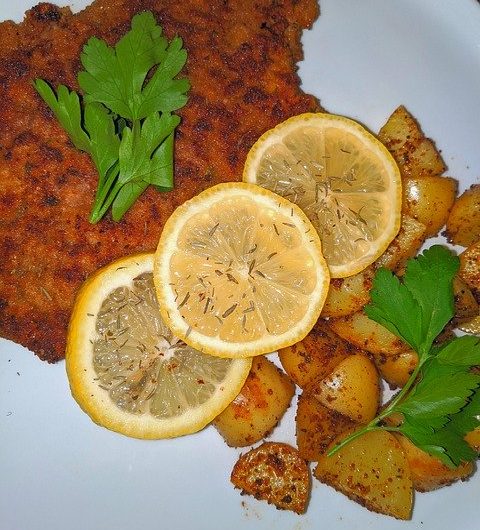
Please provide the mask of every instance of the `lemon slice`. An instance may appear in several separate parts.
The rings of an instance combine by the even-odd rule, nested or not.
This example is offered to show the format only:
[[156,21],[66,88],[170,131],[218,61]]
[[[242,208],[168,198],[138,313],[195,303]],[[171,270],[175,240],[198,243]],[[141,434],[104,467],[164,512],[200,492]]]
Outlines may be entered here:
[[347,277],[359,272],[375,261],[385,250],[399,230],[401,207],[401,180],[398,167],[386,147],[360,125],[352,120],[339,116],[321,113],[299,115],[289,119],[263,134],[248,153],[242,180],[270,189],[300,206],[317,230],[322,241],[324,255],[330,269],[331,276],[335,278]]
[[318,318],[327,293],[329,282],[328,268],[321,252],[321,242],[314,228],[300,209],[292,203],[269,191],[254,185],[242,183],[226,183],[210,188],[177,208],[164,226],[155,257],[154,279],[163,319],[177,336],[200,351],[222,357],[243,357],[264,354],[297,342],[307,334]]
[[146,439],[175,437],[200,430],[222,411],[238,394],[250,370],[251,359],[222,359],[200,353],[174,336],[161,319],[153,282],[153,254],[140,254],[118,260],[93,275],[83,286],[76,300],[69,327],[66,355],[66,367],[72,394],[84,411],[98,424],[128,436]]

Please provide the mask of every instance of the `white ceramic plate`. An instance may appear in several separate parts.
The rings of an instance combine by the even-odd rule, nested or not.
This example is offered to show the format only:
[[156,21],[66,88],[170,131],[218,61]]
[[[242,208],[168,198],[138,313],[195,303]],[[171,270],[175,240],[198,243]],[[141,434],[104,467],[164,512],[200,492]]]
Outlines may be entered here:
[[[478,528],[478,500],[480,493],[480,472],[471,480],[434,493],[417,495],[412,522],[401,522],[373,514],[316,481],[307,515],[299,516],[280,511],[237,493],[227,480],[238,453],[227,447],[213,428],[174,441],[136,441],[95,426],[70,397],[63,363],[51,366],[41,362],[28,351],[8,341],[0,340],[0,530],[53,530],[210,529],[306,530],[320,528],[339,530],[451,529],[474,530]],[[313,30],[304,34],[305,60],[299,67],[305,90],[317,95],[327,110],[357,118],[376,131],[397,104],[404,103],[420,121],[426,133],[438,142],[451,175],[460,179],[462,189],[479,180],[480,170],[480,5],[474,0],[362,0],[320,0],[322,13]],[[13,18],[19,21],[32,0],[13,0],[0,3],[0,19]],[[274,440],[293,441],[293,406],[274,434]],[[77,9],[88,2],[79,0],[72,4]]]

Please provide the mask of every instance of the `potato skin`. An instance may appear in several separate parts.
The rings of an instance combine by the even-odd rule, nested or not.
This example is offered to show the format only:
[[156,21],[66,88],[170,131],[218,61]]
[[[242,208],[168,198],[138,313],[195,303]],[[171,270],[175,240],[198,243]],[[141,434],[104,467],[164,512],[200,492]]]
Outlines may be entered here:
[[[410,518],[413,504],[413,489],[408,464],[399,442],[390,432],[380,430],[368,432],[352,441],[330,457],[326,455],[321,455],[314,473],[315,477],[363,505],[370,510],[397,518],[405,520]],[[330,446],[331,448],[351,432],[342,433]]]
[[251,450],[240,457],[235,465],[231,474],[231,482],[244,493],[252,495],[259,500],[264,500],[280,509],[290,510],[300,514],[305,512],[310,494],[311,484],[310,473],[305,460],[301,457],[296,449],[284,443],[266,442],[260,446]]
[[426,226],[425,238],[437,235],[440,230],[446,223],[451,209],[454,203],[456,197],[458,184],[456,180],[450,177],[436,176],[426,178],[412,177],[403,179],[403,212]]
[[305,392],[298,397],[296,419],[296,439],[298,451],[303,458],[310,461],[317,461],[326,450],[330,443],[340,434],[354,427],[355,423],[347,417],[335,411],[324,406],[313,396]]
[[319,320],[311,331],[303,340],[292,346],[279,350],[279,359],[284,369],[288,375],[300,388],[305,389],[313,380],[325,377],[334,369],[336,365],[349,355],[358,352],[358,348],[342,339],[330,329],[329,324],[323,320]]
[[348,315],[358,311],[364,307],[370,300],[370,291],[375,271],[373,266],[369,266],[364,270],[350,277],[331,279],[330,286],[321,314],[322,317],[339,317]]
[[403,105],[397,108],[392,114],[379,132],[378,137],[391,153],[398,165],[403,177],[424,177],[441,175],[445,171],[446,167],[442,159],[432,140],[426,138],[415,118],[408,111]]
[[421,492],[431,491],[449,485],[458,480],[463,480],[472,474],[474,468],[472,462],[461,463],[457,468],[449,468],[438,459],[432,456],[415,446],[409,439],[402,435],[396,435],[407,459],[413,484],[415,490]]
[[234,447],[242,447],[250,445],[266,437],[277,424],[289,406],[295,391],[294,385],[287,376],[272,363],[263,356],[254,357],[251,370],[241,391],[232,403],[218,416],[214,419],[213,424],[225,440],[228,445]]
[[373,354],[382,354],[391,355],[403,352],[409,349],[408,345],[401,340],[388,330],[376,322],[370,319],[361,311],[348,316],[336,319],[329,320],[329,324],[332,330],[342,338],[357,347]]
[[308,392],[312,394],[325,406],[345,416],[358,423],[369,423],[376,415],[380,401],[380,386],[378,372],[373,362],[364,355],[352,355],[341,361],[329,375],[319,381],[315,381],[308,386]]
[[463,193],[454,203],[446,223],[446,236],[450,243],[466,247],[471,245],[480,239],[480,184],[475,184]]

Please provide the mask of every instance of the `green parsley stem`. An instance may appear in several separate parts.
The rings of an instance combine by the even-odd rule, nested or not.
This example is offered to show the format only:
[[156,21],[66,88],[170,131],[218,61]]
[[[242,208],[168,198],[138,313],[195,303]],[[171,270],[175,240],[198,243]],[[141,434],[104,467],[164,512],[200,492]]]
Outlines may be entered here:
[[397,427],[391,426],[379,426],[378,424],[385,418],[392,414],[393,410],[397,405],[407,394],[416,380],[419,372],[423,363],[419,360],[418,364],[412,373],[407,382],[401,390],[396,395],[384,410],[379,414],[370,422],[364,427],[355,431],[344,439],[338,444],[328,451],[327,456],[332,456],[343,447],[355,439],[364,434],[376,430],[386,430],[394,432],[402,430]]
[[330,457],[336,453],[342,448],[357,438],[369,432],[377,430],[382,430],[382,427],[377,425],[378,421],[376,418],[367,425],[361,429],[355,431],[351,434],[345,438],[331,449],[328,451],[327,456]]

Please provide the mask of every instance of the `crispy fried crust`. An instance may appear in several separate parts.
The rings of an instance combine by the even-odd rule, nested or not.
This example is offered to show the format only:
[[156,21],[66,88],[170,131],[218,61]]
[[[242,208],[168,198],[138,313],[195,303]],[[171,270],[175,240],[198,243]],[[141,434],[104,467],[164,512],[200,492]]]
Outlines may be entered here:
[[[21,26],[7,21],[0,26],[0,334],[31,349],[42,359],[53,362],[64,357],[66,329],[75,294],[85,278],[99,267],[123,255],[155,248],[163,224],[175,207],[212,184],[240,179],[246,154],[259,135],[291,115],[319,109],[318,101],[299,90],[295,64],[301,57],[300,36],[302,29],[311,26],[319,11],[315,0],[246,0],[241,2],[184,0],[98,0],[78,15],[72,15],[69,9],[43,3],[28,11]],[[127,31],[133,13],[151,9],[169,38],[176,34],[182,37],[189,54],[186,72],[192,84],[189,103],[182,111],[182,123],[177,132],[174,191],[164,194],[149,189],[119,224],[107,218],[94,227],[87,220],[95,189],[96,175],[88,156],[77,151],[32,87],[32,80],[40,76],[56,86],[62,82],[75,90],[81,47],[92,34],[113,43]]]
[[235,487],[241,489],[243,493],[249,494],[260,500],[264,500],[280,509],[290,510],[299,514],[305,511],[310,495],[311,483],[309,469],[305,461],[300,455],[297,450],[287,444],[275,442],[265,442],[260,446],[241,456],[235,465],[231,475],[231,480]]

